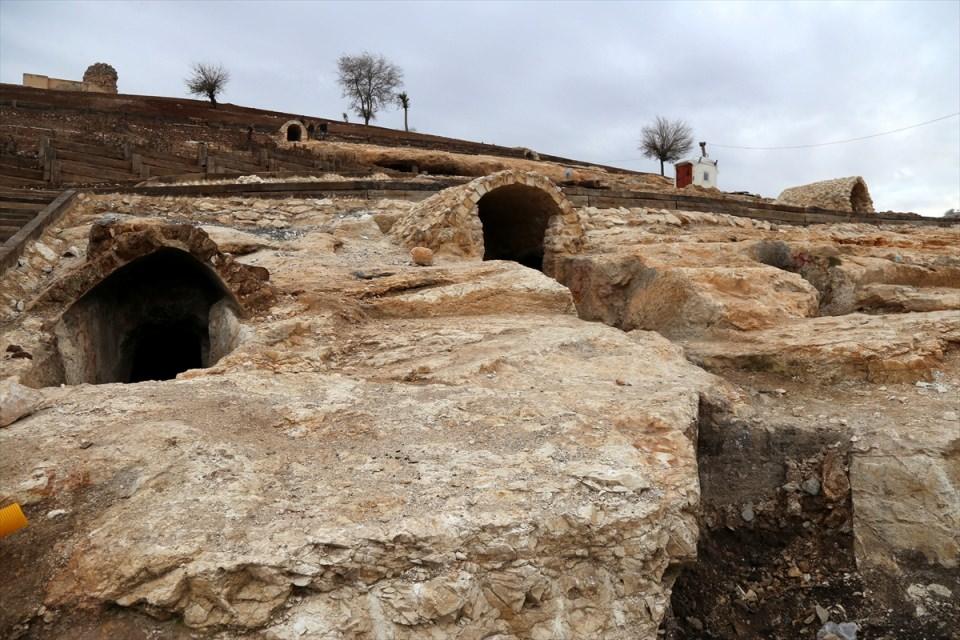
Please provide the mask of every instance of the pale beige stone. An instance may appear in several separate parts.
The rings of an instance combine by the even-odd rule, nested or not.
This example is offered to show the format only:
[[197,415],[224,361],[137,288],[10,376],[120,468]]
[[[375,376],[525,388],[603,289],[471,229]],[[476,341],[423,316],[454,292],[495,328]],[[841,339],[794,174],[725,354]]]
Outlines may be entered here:
[[419,246],[411,249],[410,252],[411,259],[414,264],[421,266],[430,266],[433,262],[433,251],[428,248]]

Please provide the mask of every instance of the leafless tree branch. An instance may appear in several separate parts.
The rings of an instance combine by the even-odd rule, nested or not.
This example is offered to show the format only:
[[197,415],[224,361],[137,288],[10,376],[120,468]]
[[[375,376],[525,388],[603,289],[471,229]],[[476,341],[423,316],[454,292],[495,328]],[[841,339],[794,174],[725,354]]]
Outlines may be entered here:
[[343,92],[343,96],[351,101],[351,108],[368,124],[384,106],[396,101],[396,91],[402,87],[402,72],[399,67],[386,60],[384,56],[365,52],[355,56],[341,56],[338,60],[338,80]]
[[661,170],[661,175],[664,175],[664,163],[680,159],[693,148],[692,130],[689,125],[680,119],[672,121],[658,115],[653,124],[643,127],[639,148],[645,156],[660,160]]
[[229,72],[220,64],[215,65],[195,62],[192,66],[192,75],[185,80],[189,92],[193,95],[206,96],[213,106],[217,106],[217,96],[223,92],[230,78]]

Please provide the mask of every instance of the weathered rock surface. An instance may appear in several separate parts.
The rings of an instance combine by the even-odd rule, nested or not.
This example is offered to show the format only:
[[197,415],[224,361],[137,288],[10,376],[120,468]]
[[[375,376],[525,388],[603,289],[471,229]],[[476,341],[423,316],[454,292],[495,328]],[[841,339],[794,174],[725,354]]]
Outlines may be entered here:
[[[69,543],[71,561],[46,588],[48,607],[108,602],[176,614],[190,627],[267,628],[273,637],[295,637],[302,624],[316,637],[331,633],[360,638],[380,630],[398,637],[483,637],[495,632],[518,637],[554,637],[558,626],[571,638],[653,636],[669,596],[662,574],[670,564],[691,559],[695,546],[696,475],[692,444],[699,394],[710,380],[684,362],[678,349],[651,334],[630,336],[563,316],[519,318],[488,316],[448,322],[400,321],[355,329],[300,323],[283,343],[242,347],[214,369],[181,382],[88,386],[48,393],[56,408],[4,431],[1,446],[20,453],[0,474],[0,496],[29,505],[52,495],[68,508],[86,492],[121,491],[125,498],[94,514]],[[84,488],[33,483],[47,471],[90,478]],[[296,586],[304,596],[297,607],[282,609]],[[642,370],[631,365],[640,360],[657,364]]]
[[0,380],[0,428],[9,426],[25,416],[29,415],[35,411],[42,405],[43,397],[36,391],[20,384],[11,379]]
[[[253,274],[269,272],[270,294],[250,317],[218,316],[210,366],[161,382],[50,387],[37,391],[47,408],[0,430],[0,503],[24,503],[32,525],[4,542],[5,572],[17,578],[0,585],[0,628],[39,638],[74,638],[79,623],[94,637],[154,632],[180,638],[656,638],[679,565],[695,559],[701,492],[696,456],[699,423],[709,418],[715,436],[742,456],[736,489],[749,496],[751,479],[762,478],[788,510],[810,501],[829,506],[821,521],[855,539],[858,564],[892,574],[916,569],[906,558],[922,557],[929,571],[957,567],[957,412],[948,397],[957,390],[960,312],[951,309],[959,231],[839,225],[799,229],[701,211],[577,210],[577,253],[555,254],[559,282],[515,263],[446,252],[436,266],[415,267],[397,237],[424,228],[444,246],[443,226],[409,216],[417,205],[398,201],[151,198],[113,195],[86,197],[57,225],[0,282],[0,350],[15,343],[29,358],[2,351],[4,373],[33,385],[53,363],[50,324],[97,277],[87,264],[102,264],[101,275],[150,247],[177,245],[210,263]],[[730,504],[737,527],[758,527],[771,519],[770,503]],[[781,447],[819,430],[815,450],[798,463]],[[841,299],[886,315],[822,315]],[[757,437],[772,457],[757,466],[746,434]],[[688,361],[701,363],[740,384],[740,393]],[[116,216],[89,240],[91,226],[107,212]],[[626,329],[579,320],[575,313]],[[683,348],[644,328],[684,341]]]
[[695,340],[686,344],[693,360],[710,369],[729,367],[832,380],[852,378],[880,383],[931,379],[934,371],[943,365],[945,352],[960,346],[960,311],[942,311],[889,316],[870,316],[859,314],[811,319],[787,324],[779,328],[751,332],[730,340]]
[[[30,566],[39,579],[15,591],[19,602],[32,599],[67,619],[104,604],[172,619],[198,633],[274,638],[653,638],[667,608],[674,567],[696,554],[698,488],[694,444],[701,396],[728,405],[735,398],[719,380],[687,362],[680,348],[652,332],[629,333],[577,319],[569,291],[549,277],[511,262],[453,262],[436,267],[412,267],[405,249],[384,237],[368,211],[339,217],[332,212],[325,221],[319,214],[287,239],[273,239],[239,259],[245,267],[269,269],[275,303],[237,328],[237,344],[209,368],[188,371],[171,381],[53,387],[39,391],[50,408],[0,432],[0,451],[18,451],[0,464],[0,501],[20,501],[31,515],[62,510],[70,520],[33,518],[28,534],[12,538],[11,572]],[[56,265],[49,281],[12,280],[25,296],[42,296],[44,314],[85,287],[68,287],[85,263]],[[75,242],[99,215],[94,206],[67,217],[60,240]],[[39,319],[8,333],[40,355],[44,347]],[[92,261],[132,243],[113,225],[111,239],[88,244]],[[0,614],[0,628],[8,629],[31,613],[15,606]],[[185,245],[224,254],[199,228]],[[130,230],[154,241],[168,231],[136,220]],[[61,526],[56,550],[30,543]]]
[[941,310],[960,309],[960,288],[932,287],[919,288],[909,286],[878,284],[869,284],[860,288],[857,292],[856,305],[859,310],[865,310],[893,312],[920,312]]
[[671,255],[660,247],[645,248],[634,253],[566,258],[557,276],[572,289],[581,316],[590,319],[598,319],[626,330],[637,329],[656,330],[669,337],[773,327],[791,319],[816,315],[818,296],[815,288],[797,275],[764,265],[726,266],[722,264],[705,267],[693,266],[704,262],[695,250],[685,255]]

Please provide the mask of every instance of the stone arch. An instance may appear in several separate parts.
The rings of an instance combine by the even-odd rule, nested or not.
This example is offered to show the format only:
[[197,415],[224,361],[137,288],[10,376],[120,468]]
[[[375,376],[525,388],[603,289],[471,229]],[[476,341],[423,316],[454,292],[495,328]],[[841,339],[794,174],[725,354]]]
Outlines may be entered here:
[[307,129],[300,120],[290,120],[282,125],[279,131],[284,141],[293,142],[299,142],[304,140],[304,133]]
[[851,208],[854,213],[873,213],[874,209],[872,199],[867,189],[865,181],[861,178],[857,178],[853,183],[850,195]]
[[91,227],[86,263],[44,291],[31,308],[41,314],[48,308],[67,309],[47,322],[47,329],[56,336],[59,380],[44,380],[48,384],[135,382],[150,379],[169,379],[188,369],[210,366],[235,347],[239,337],[239,316],[269,305],[274,296],[266,269],[239,264],[223,253],[201,228],[186,225],[131,222],[119,223],[108,219]]
[[866,184],[861,176],[852,176],[818,182],[786,189],[778,196],[777,201],[786,204],[808,207],[816,207],[824,209],[854,213],[875,213],[874,206]]
[[553,275],[557,254],[577,253],[582,249],[584,232],[579,219],[571,204],[557,186],[544,176],[535,173],[507,170],[479,178],[468,183],[447,189],[418,204],[391,228],[391,234],[407,246],[425,246],[440,254],[447,254],[473,258],[514,260]]

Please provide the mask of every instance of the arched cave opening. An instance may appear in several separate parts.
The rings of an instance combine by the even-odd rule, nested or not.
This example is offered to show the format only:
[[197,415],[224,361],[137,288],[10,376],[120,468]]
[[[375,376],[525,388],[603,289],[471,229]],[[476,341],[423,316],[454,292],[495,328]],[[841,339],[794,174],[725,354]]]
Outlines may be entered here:
[[55,331],[67,384],[87,383],[138,382],[149,380],[168,380],[187,370],[209,366],[234,347],[239,327],[236,317],[236,305],[231,295],[214,271],[186,252],[171,248],[164,248],[134,261],[112,273],[70,307],[57,324]]
[[851,193],[851,208],[854,213],[869,213],[873,211],[872,202],[866,187],[862,181],[858,180],[854,184]]
[[302,134],[301,127],[295,124],[292,124],[287,127],[286,133],[286,137],[287,141],[296,142],[300,142]]
[[484,195],[478,202],[479,215],[483,228],[484,250],[484,260],[511,260],[538,270],[543,270],[544,250],[544,240],[550,218],[560,212],[559,206],[547,192],[527,185],[513,184],[498,188]]

